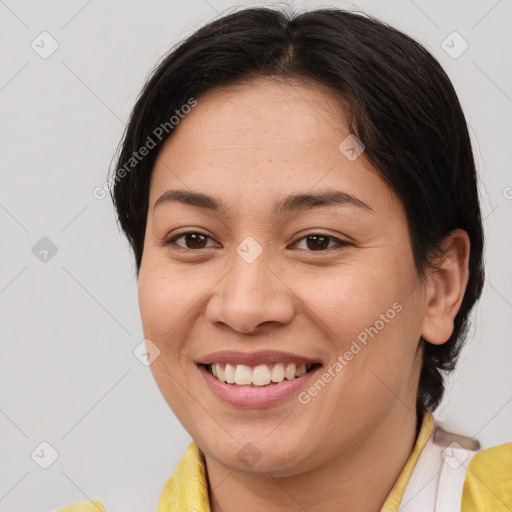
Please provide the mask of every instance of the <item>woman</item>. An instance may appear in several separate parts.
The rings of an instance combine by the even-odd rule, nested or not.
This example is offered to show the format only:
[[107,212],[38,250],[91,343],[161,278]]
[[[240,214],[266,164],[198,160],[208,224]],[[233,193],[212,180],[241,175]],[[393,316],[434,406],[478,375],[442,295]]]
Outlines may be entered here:
[[[273,9],[248,9],[223,17],[203,27],[172,51],[155,69],[135,105],[110,182],[119,220],[135,254],[139,289],[139,303],[149,362],[160,391],[193,440],[161,495],[157,511],[306,510],[408,511],[509,510],[512,506],[512,443],[479,451],[477,441],[449,431],[432,416],[444,393],[443,373],[453,370],[468,329],[468,317],[483,288],[483,236],[475,167],[465,119],[453,87],[437,61],[420,44],[374,18],[330,8],[291,16]],[[97,500],[60,510],[105,510]]]

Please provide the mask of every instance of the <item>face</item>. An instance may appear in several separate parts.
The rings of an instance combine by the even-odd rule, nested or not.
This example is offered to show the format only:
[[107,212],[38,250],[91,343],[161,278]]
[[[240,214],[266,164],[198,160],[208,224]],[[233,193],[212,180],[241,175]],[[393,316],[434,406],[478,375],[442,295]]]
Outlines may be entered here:
[[[160,352],[150,367],[162,394],[178,419],[210,460],[237,471],[270,471],[284,475],[307,471],[349,451],[401,415],[413,415],[419,374],[419,340],[425,302],[415,269],[404,208],[375,171],[350,140],[339,146],[350,134],[345,127],[344,111],[333,92],[317,84],[261,79],[250,84],[215,89],[197,99],[197,104],[180,123],[159,153],[151,178],[148,216],[139,279],[139,302],[144,334]],[[220,383],[223,375],[234,383]],[[191,197],[192,192],[213,198]]]

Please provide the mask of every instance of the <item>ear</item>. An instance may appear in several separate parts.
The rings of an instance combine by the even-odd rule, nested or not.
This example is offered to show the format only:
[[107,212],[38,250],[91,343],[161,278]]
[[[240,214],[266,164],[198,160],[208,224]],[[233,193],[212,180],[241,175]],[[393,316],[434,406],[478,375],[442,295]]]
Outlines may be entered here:
[[429,276],[426,284],[425,305],[425,311],[421,331],[421,335],[426,341],[436,345],[444,344],[452,334],[454,326],[454,319],[459,309],[463,299],[469,277],[468,262],[469,262],[470,242],[469,237],[463,229],[455,229],[443,240],[442,245],[443,254],[437,262],[437,267]]

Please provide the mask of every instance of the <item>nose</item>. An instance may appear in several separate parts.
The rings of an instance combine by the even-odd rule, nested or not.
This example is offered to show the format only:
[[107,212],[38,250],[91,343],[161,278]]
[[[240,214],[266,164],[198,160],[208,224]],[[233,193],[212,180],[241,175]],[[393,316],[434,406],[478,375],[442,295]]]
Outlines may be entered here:
[[276,270],[264,252],[254,261],[248,262],[236,252],[232,259],[232,265],[230,269],[215,287],[206,309],[206,317],[212,323],[225,326],[239,333],[254,335],[260,331],[263,324],[275,323],[284,325],[290,322],[295,313],[295,295],[283,278],[282,271]]

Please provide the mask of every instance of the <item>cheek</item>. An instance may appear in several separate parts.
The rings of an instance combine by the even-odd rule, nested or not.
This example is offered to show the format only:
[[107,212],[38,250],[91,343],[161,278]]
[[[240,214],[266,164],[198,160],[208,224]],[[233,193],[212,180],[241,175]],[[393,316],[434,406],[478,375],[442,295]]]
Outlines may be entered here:
[[193,315],[193,302],[197,300],[197,287],[189,286],[189,281],[180,276],[180,272],[171,272],[165,263],[158,262],[151,264],[148,251],[145,261],[141,265],[138,284],[138,295],[140,314],[145,338],[151,340],[160,350],[159,356],[150,364],[150,369],[163,397],[183,425],[187,425],[191,414],[190,396],[182,390],[189,388],[189,382],[191,365],[190,361],[185,361],[182,356],[186,349],[186,340],[193,327],[190,319]]
[[177,332],[181,332],[184,316],[184,312],[189,306],[190,301],[188,295],[194,287],[187,286],[184,280],[179,278],[178,273],[165,271],[164,265],[152,265],[143,261],[140,271],[138,285],[138,297],[141,319],[145,337],[150,339],[156,343],[163,352],[169,349],[168,341],[176,338]]
[[212,290],[222,274],[207,267],[181,266],[170,263],[159,255],[152,256],[148,252],[148,258],[141,266],[138,287],[138,295],[140,314],[145,337],[153,341],[160,349],[162,357],[158,364],[172,361],[173,371],[184,371],[189,370],[187,360],[190,353],[189,340],[194,337],[194,331],[199,330],[205,306],[205,299]]
[[151,338],[153,337],[159,341],[163,332],[162,329],[168,329],[175,315],[175,309],[171,307],[172,296],[169,292],[169,287],[173,283],[169,283],[167,279],[163,279],[154,269],[147,271],[141,265],[141,271],[139,277],[138,295],[140,312],[145,336]]
[[316,323],[324,327],[329,338],[336,341],[337,348],[344,350],[351,341],[360,338],[364,343],[365,335],[369,337],[368,330],[377,323],[377,331],[382,331],[395,321],[407,289],[406,282],[402,283],[399,277],[392,269],[374,266],[358,265],[357,264],[337,269],[316,279],[310,275],[297,285],[297,291],[303,299],[307,307],[317,318]]
[[385,308],[378,307],[364,320],[364,311],[359,318],[362,322],[353,332],[358,331],[348,338],[343,338],[338,345],[338,354],[343,350],[344,366],[343,385],[340,389],[347,408],[353,411],[356,416],[360,413],[364,415],[364,410],[356,412],[361,404],[365,404],[365,409],[370,408],[377,417],[399,402],[403,404],[414,403],[412,396],[419,373],[416,357],[420,331],[418,311],[413,301],[409,299],[387,303]]
[[398,266],[381,259],[380,264],[353,266],[340,269],[328,279],[315,286],[312,281],[304,279],[302,290],[312,317],[328,338],[332,348],[333,363],[340,355],[343,359],[342,378],[336,380],[342,388],[351,387],[351,397],[382,398],[381,394],[393,396],[394,392],[399,393],[410,378],[420,333],[421,313],[412,291],[415,280],[414,267],[403,264]]

